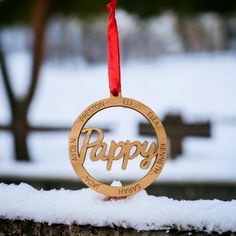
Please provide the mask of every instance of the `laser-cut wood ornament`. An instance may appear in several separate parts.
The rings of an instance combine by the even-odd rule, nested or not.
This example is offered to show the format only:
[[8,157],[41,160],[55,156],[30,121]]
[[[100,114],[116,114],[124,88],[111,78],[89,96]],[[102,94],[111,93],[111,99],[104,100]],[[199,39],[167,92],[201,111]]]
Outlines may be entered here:
[[[116,97],[112,97],[95,102],[83,111],[76,120],[72,128],[69,140],[69,149],[70,159],[75,172],[85,184],[96,191],[108,196],[117,197],[124,197],[138,192],[150,185],[158,176],[162,170],[167,157],[167,137],[163,126],[160,120],[150,108],[143,104],[133,99],[120,96]],[[104,142],[104,135],[100,129],[91,127],[89,128],[84,128],[85,125],[91,117],[100,111],[112,107],[123,107],[132,109],[142,114],[151,124],[156,133],[157,143],[153,142],[150,146],[146,140],[144,143],[137,141],[133,141],[128,140],[119,142],[112,141],[110,147]],[[154,163],[145,177],[129,185],[120,187],[107,185],[96,180],[88,173],[84,166],[85,157],[87,159],[86,152],[91,148],[90,159],[95,162],[98,161],[106,161],[107,163],[106,168],[108,172],[111,169],[113,162],[123,158],[122,163],[122,169],[125,170],[129,161],[131,161],[140,154],[143,158],[140,164],[140,169],[147,169],[149,166],[153,158],[155,158]],[[98,132],[98,138],[94,141],[90,143],[90,138],[93,131]],[[84,133],[85,137],[79,151],[79,138],[82,133]],[[130,154],[132,146],[136,147],[135,153]],[[103,155],[109,147],[110,149],[108,156]],[[116,148],[121,147],[119,153],[115,155]]]
[[[74,123],[69,138],[69,152],[71,163],[75,172],[85,184],[94,190],[107,196],[107,199],[115,198],[120,199],[138,192],[144,189],[148,186],[158,177],[164,166],[167,156],[167,137],[163,126],[160,120],[154,112],[148,107],[140,102],[130,98],[122,97],[121,94],[120,71],[120,64],[118,38],[118,34],[115,16],[115,9],[117,0],[111,0],[107,7],[110,13],[108,25],[108,67],[110,94],[110,98],[105,99],[95,102],[85,109],[78,117]],[[153,142],[149,145],[147,141],[143,142],[126,140],[127,141],[120,141],[112,140],[109,146],[104,140],[104,136],[103,131],[95,127],[91,127],[85,128],[86,123],[97,113],[101,111],[114,107],[128,108],[140,113],[150,122],[155,132],[157,142]],[[111,186],[98,181],[89,174],[84,165],[85,159],[88,158],[95,164],[99,161],[106,162],[106,171],[110,171],[114,162],[122,159],[122,170],[125,171],[129,162],[140,156],[143,158],[140,164],[141,170],[149,169],[148,173],[142,178],[133,183],[126,186]],[[91,134],[97,133],[97,139],[91,142]],[[85,136],[81,144],[79,144],[81,133]],[[86,155],[88,150],[90,150],[90,156]]]

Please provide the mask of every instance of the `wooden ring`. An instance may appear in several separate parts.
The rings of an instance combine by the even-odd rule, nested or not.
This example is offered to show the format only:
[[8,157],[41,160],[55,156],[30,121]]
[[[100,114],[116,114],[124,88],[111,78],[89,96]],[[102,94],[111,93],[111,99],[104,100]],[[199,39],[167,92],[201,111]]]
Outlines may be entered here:
[[[108,196],[115,197],[123,197],[131,195],[140,191],[144,189],[148,186],[158,177],[162,170],[167,158],[167,137],[163,126],[160,120],[154,112],[150,108],[143,104],[133,99],[117,96],[119,97],[111,97],[106,99],[100,100],[87,107],[78,117],[74,123],[70,133],[69,142],[69,150],[70,160],[74,170],[76,173],[85,184],[94,190]],[[93,178],[87,171],[83,165],[85,159],[81,160],[78,148],[79,137],[80,137],[83,128],[90,118],[100,111],[112,107],[123,107],[132,109],[138,112],[144,116],[152,125],[155,131],[156,136],[158,142],[157,153],[154,163],[147,174],[139,180],[129,185],[119,187],[115,186],[111,186],[100,182]]]

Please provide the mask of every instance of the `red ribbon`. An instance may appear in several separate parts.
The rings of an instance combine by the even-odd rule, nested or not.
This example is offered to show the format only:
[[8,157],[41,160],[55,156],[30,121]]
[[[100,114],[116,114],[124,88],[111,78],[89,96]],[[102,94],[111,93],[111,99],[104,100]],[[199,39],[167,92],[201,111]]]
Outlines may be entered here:
[[115,9],[117,4],[117,0],[111,0],[111,1],[107,6],[107,8],[110,14],[108,22],[108,71],[109,83],[110,93],[114,96],[118,96],[121,91],[120,72],[120,63],[119,46],[119,42],[117,26],[115,15]]

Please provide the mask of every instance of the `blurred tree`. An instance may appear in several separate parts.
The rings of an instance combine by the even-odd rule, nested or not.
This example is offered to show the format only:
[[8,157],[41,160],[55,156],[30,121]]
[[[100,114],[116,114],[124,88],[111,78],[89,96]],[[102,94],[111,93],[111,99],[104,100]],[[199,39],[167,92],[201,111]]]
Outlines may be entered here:
[[[33,35],[34,35],[32,52],[33,54],[33,61],[31,71],[31,76],[30,85],[28,91],[26,95],[23,99],[19,99],[14,95],[12,87],[6,62],[2,45],[0,45],[0,62],[3,80],[8,98],[10,106],[11,116],[12,116],[11,123],[8,128],[12,130],[13,132],[16,160],[23,160],[27,161],[30,160],[29,155],[27,144],[27,136],[29,131],[29,127],[27,119],[28,111],[36,89],[39,77],[40,68],[43,60],[44,44],[44,40],[46,21],[48,14],[48,0],[36,0],[33,6]],[[20,12],[18,16],[22,16]]]

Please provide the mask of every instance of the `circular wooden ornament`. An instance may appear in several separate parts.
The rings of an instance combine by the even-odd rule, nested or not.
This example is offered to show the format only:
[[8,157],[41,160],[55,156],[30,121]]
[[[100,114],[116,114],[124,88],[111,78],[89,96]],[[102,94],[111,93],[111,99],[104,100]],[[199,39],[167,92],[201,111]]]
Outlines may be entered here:
[[[154,112],[150,108],[136,100],[129,98],[119,96],[117,97],[111,97],[106,99],[100,100],[92,104],[85,109],[79,116],[74,123],[70,133],[69,142],[69,150],[70,160],[74,170],[76,173],[85,184],[94,190],[108,196],[115,197],[123,197],[131,195],[140,191],[144,189],[152,183],[159,175],[162,170],[167,158],[167,137],[163,126],[160,120]],[[83,164],[86,157],[82,158],[81,157],[86,155],[79,152],[79,138],[85,125],[91,117],[100,111],[112,107],[121,107],[133,109],[143,115],[151,124],[154,128],[157,140],[157,154],[153,164],[149,171],[144,177],[137,181],[131,184],[124,186],[119,187],[115,186],[112,186],[99,182],[88,173]]]

